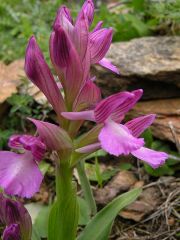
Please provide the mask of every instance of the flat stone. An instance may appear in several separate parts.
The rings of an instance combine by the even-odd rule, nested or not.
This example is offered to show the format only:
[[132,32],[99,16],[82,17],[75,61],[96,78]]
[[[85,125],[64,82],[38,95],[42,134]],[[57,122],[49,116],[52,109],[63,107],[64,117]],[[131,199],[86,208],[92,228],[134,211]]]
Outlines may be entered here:
[[120,193],[127,191],[137,182],[137,180],[133,172],[129,171],[120,171],[118,174],[113,177],[111,181],[109,181],[107,185],[103,188],[101,189],[97,189],[95,192],[95,198],[97,203],[100,204],[104,205],[108,203]]
[[23,69],[24,67],[24,60],[20,59],[19,59],[8,65],[3,64],[5,63],[0,62],[0,87],[1,85],[0,92],[0,104],[4,102],[9,97],[14,93],[16,93],[18,88],[22,82],[21,83],[21,78],[25,77],[25,74]]
[[153,113],[157,114],[156,115],[156,118],[154,122],[151,127],[152,132],[154,136],[163,140],[168,140],[174,142],[175,142],[175,138],[174,137],[171,130],[170,125],[173,126],[174,131],[176,135],[177,140],[180,142],[180,97],[175,99],[154,100],[150,101],[144,101],[137,103],[133,109],[129,112],[129,117],[132,118],[142,115]]
[[180,97],[180,37],[144,37],[125,42],[113,43],[106,57],[114,63],[118,68],[120,72],[120,76],[114,74],[109,71],[102,68],[96,65],[93,69],[94,74],[97,75],[97,82],[102,86],[104,91],[104,95],[110,95],[111,92],[116,92],[122,90],[131,90],[139,88],[144,88],[144,93],[143,98],[148,99],[163,98]]

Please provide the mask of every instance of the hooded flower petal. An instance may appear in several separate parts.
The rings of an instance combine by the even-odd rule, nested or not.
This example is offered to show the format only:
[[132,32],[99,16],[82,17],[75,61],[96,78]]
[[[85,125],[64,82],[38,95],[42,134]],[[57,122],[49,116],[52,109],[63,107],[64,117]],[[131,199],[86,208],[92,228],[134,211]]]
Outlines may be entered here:
[[55,30],[59,28],[60,26],[64,28],[65,29],[67,33],[71,33],[69,32],[72,31],[73,27],[73,21],[71,16],[70,11],[66,6],[63,6],[58,9],[56,17],[53,25],[53,29]]
[[100,123],[105,121],[118,107],[124,105],[125,100],[126,101],[130,101],[130,99],[134,98],[134,95],[132,93],[126,92],[121,92],[112,95],[106,98],[99,103],[97,105],[94,112],[95,112],[95,116],[96,122]]
[[111,63],[108,59],[104,58],[98,62],[98,64],[105,68],[106,68],[117,74],[119,74],[119,71],[117,67]]
[[31,37],[28,44],[26,51],[25,64],[25,71],[28,77],[44,94],[47,98],[50,103],[53,107],[59,117],[61,117],[60,113],[61,113],[62,110],[65,110],[65,106],[63,98],[60,92],[51,72],[47,64],[39,47],[36,42],[35,38]]
[[133,136],[138,137],[142,134],[144,130],[150,126],[153,122],[155,118],[156,115],[154,114],[150,114],[148,115],[139,117],[132,120],[126,123],[125,126],[131,131]]
[[68,105],[72,105],[81,88],[83,84],[84,79],[83,78],[83,73],[82,64],[79,56],[71,40],[64,30],[63,28],[59,27],[56,31],[52,33],[50,43],[50,53],[52,61],[58,74],[63,72],[63,78],[60,76],[65,93],[67,102],[68,102]]
[[91,58],[91,62],[92,64],[97,63],[104,58],[104,57],[109,49],[110,45],[112,41],[113,32],[112,29],[105,29],[105,28],[96,31],[90,34],[90,46]]
[[127,155],[133,151],[139,149],[144,143],[143,139],[138,139],[132,136],[128,128],[120,124],[118,124],[112,121],[106,121],[104,126],[101,131],[99,135],[99,140],[101,143],[101,147],[107,152],[116,156],[123,154]]
[[21,197],[25,197],[29,198],[30,197],[39,190],[43,177],[42,174],[39,169],[36,162],[35,162],[32,154],[28,151],[23,154],[18,154],[11,152],[5,151],[1,151],[0,154],[0,186],[4,189],[7,194],[13,195],[17,195]]
[[74,40],[76,48],[81,58],[82,61],[85,57],[87,50],[89,39],[88,23],[86,15],[83,12],[80,17],[79,20],[76,24],[74,30],[74,35],[75,39]]
[[85,14],[87,17],[89,26],[90,26],[93,20],[94,16],[94,4],[92,0],[86,0],[82,7],[81,11],[79,13],[77,18],[76,23],[77,24],[83,14]]
[[83,79],[86,80],[88,79],[90,68],[90,58],[89,39],[89,33],[88,20],[86,15],[84,14],[86,13],[82,13],[79,19],[76,23],[74,28],[74,32],[72,40],[79,55],[82,63],[83,71]]
[[131,152],[132,154],[133,155],[139,159],[143,160],[145,162],[151,166],[153,168],[157,168],[165,163],[165,160],[168,159],[168,155],[167,154],[163,152],[159,152],[154,150],[143,147],[141,147],[141,148],[135,151]]

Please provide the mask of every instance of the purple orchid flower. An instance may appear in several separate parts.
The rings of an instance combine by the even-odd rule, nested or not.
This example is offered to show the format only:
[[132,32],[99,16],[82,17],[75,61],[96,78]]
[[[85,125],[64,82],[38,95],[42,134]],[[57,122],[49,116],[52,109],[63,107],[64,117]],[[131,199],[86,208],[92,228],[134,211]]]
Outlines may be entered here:
[[7,198],[2,194],[0,194],[0,207],[1,205],[0,212],[0,223],[4,226],[6,226],[3,232],[2,240],[29,240],[31,239],[32,229],[32,225],[31,218],[28,212],[22,203],[16,201],[9,198]]
[[0,186],[4,189],[7,194],[13,195],[17,195],[23,197],[31,197],[34,193],[38,191],[43,178],[42,174],[38,167],[38,164],[41,160],[46,150],[45,144],[41,141],[39,137],[35,137],[27,135],[13,135],[9,140],[9,147],[20,151],[23,153],[18,153],[7,151],[0,151]]
[[96,142],[76,150],[78,152],[85,153],[97,150],[101,148],[113,155],[118,156],[122,154],[126,155],[131,154],[140,159],[146,162],[154,168],[156,168],[163,164],[168,157],[166,153],[162,152],[158,152],[153,150],[148,149],[144,147],[144,141],[142,138],[138,138],[145,129],[151,125],[155,117],[156,116],[152,114],[134,119],[130,121],[125,124],[121,124],[121,122],[124,118],[124,115],[132,108],[142,95],[142,90],[141,89],[131,92],[133,93],[124,92],[118,93],[111,96],[99,102],[93,110],[84,111],[80,112],[65,112],[61,114],[68,119],[73,120],[87,120],[94,121],[99,124],[103,123],[104,125],[100,131],[98,138],[99,142]]

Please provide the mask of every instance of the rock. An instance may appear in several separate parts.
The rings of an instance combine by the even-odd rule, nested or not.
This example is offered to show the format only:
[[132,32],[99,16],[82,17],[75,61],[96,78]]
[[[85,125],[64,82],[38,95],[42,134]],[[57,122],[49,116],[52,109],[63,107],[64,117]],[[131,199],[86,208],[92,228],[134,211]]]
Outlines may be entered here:
[[131,90],[139,88],[144,88],[144,93],[143,98],[148,99],[163,98],[180,97],[180,82],[179,78],[180,74],[180,37],[146,37],[135,39],[128,42],[113,43],[106,57],[110,60],[119,68],[120,72],[120,76],[114,74],[107,70],[105,70],[99,66],[95,66],[93,69],[94,74],[97,75],[97,83],[102,86],[104,91],[104,95],[110,95],[110,93],[115,92],[122,90]]
[[18,86],[21,84],[21,78],[25,76],[24,69],[23,71],[24,65],[24,60],[20,59],[19,59],[8,65],[3,64],[5,63],[0,62],[0,86],[1,84],[0,93],[0,104],[2,103],[9,97],[14,93],[18,92],[17,91]]
[[144,190],[139,198],[133,203],[128,206],[125,210],[121,211],[119,215],[124,218],[133,220],[137,222],[141,221],[144,217],[146,215],[150,213],[154,210],[156,209],[156,208],[159,204],[160,200],[160,196],[161,194],[157,187],[151,187]]
[[108,203],[109,202],[120,193],[127,191],[137,182],[137,180],[133,173],[129,171],[122,171],[113,177],[113,179],[102,189],[97,189],[95,192],[95,198],[97,203],[100,204],[104,205]]
[[141,115],[153,113],[157,114],[154,122],[151,127],[153,135],[163,140],[168,140],[174,142],[175,142],[175,138],[172,134],[170,127],[170,122],[173,127],[176,134],[177,139],[180,143],[180,98],[176,98],[178,99],[173,99],[145,101],[137,103],[133,109],[129,113],[129,117],[132,118]]

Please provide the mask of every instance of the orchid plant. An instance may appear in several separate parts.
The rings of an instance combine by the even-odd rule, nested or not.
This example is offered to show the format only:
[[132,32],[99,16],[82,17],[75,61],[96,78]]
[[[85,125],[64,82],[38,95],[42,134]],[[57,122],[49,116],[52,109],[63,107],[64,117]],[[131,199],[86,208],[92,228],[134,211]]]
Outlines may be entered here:
[[[119,74],[118,70],[105,56],[111,44],[113,33],[111,28],[102,28],[102,22],[98,23],[94,29],[90,30],[94,14],[94,7],[93,0],[86,0],[75,21],[73,21],[69,9],[65,6],[60,7],[54,22],[49,45],[50,56],[57,80],[56,81],[33,35],[30,39],[26,50],[25,63],[25,71],[29,79],[42,91],[53,108],[57,116],[58,125],[30,118],[28,119],[36,126],[38,135],[34,136],[28,135],[12,135],[9,140],[9,147],[15,151],[0,151],[0,185],[7,195],[30,198],[39,190],[43,176],[38,166],[46,151],[52,152],[56,167],[56,199],[50,213],[48,235],[48,240],[74,240],[77,236],[77,232],[79,211],[76,193],[76,183],[72,181],[74,168],[77,168],[84,196],[94,216],[78,239],[80,240],[87,239],[106,239],[110,230],[115,216],[121,208],[129,204],[138,194],[124,195],[125,201],[119,206],[117,201],[112,203],[111,208],[116,209],[112,218],[108,220],[106,228],[95,238],[90,234],[91,228],[96,225],[101,228],[103,216],[108,219],[107,213],[108,209],[102,210],[102,214],[98,213],[89,182],[84,169],[84,161],[86,157],[97,150],[102,149],[115,156],[131,154],[155,168],[163,164],[168,157],[166,153],[152,150],[145,147],[144,139],[140,137],[141,133],[153,123],[155,116],[154,114],[139,117],[125,123],[124,119],[126,114],[142,96],[144,90],[140,89],[130,92],[118,92],[104,99],[101,98],[101,92],[95,81],[95,77],[90,74],[90,69],[93,64],[97,64],[112,71],[116,74]],[[94,122],[94,128],[79,137],[79,130],[85,120]],[[19,228],[15,222],[8,224],[2,239],[10,239],[5,237],[10,232],[16,236]],[[25,239],[30,240],[29,234]],[[20,239],[15,237],[13,239]]]

